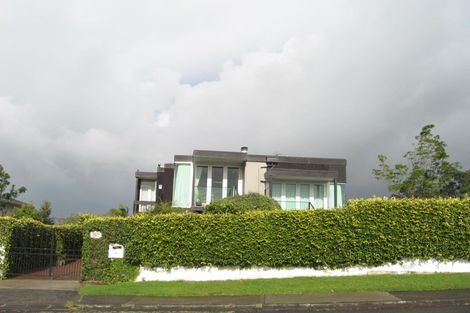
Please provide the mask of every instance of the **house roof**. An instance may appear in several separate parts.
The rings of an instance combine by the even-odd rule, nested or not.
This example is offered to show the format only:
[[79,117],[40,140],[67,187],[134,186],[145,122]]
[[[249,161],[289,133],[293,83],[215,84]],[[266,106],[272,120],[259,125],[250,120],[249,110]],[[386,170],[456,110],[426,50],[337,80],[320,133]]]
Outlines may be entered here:
[[23,202],[15,199],[10,199],[0,198],[0,204],[4,205],[8,205],[18,207],[26,203]]

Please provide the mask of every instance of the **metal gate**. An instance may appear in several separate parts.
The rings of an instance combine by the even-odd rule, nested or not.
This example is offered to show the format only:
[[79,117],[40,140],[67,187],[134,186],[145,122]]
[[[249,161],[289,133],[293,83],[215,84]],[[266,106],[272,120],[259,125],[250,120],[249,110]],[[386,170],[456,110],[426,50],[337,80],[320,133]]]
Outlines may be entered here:
[[[70,280],[79,280],[81,267],[81,251],[82,241],[73,240],[63,241],[59,244],[56,240],[56,234],[54,230],[50,231],[52,232],[37,234],[33,240],[24,240],[20,239],[13,243],[9,255],[9,267],[7,277],[19,279],[47,279]],[[34,247],[30,244],[34,242]]]

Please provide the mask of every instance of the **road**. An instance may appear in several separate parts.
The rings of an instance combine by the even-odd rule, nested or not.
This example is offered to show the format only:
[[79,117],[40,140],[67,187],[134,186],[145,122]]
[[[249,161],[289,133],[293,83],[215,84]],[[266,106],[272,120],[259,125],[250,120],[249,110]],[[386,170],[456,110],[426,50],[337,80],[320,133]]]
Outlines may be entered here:
[[[381,302],[363,302],[343,304],[339,303],[310,306],[264,306],[258,309],[251,307],[232,309],[222,309],[218,308],[206,310],[200,308],[192,309],[164,309],[160,310],[150,309],[146,311],[138,310],[122,311],[120,306],[115,305],[120,303],[117,298],[107,297],[105,303],[120,309],[87,309],[81,305],[83,298],[75,291],[67,290],[57,291],[44,290],[0,289],[0,313],[32,312],[37,313],[68,313],[72,311],[81,312],[103,313],[132,312],[159,312],[163,313],[176,312],[191,312],[196,313],[209,312],[213,313],[220,312],[249,313],[247,312],[266,313],[309,312],[366,313],[470,313],[470,295],[468,290],[458,290],[438,292],[397,292],[393,294],[399,301],[385,303]],[[141,299],[136,299],[137,304]]]
[[[315,310],[308,308],[291,310],[230,310],[222,311],[218,310],[206,311],[198,311],[200,310],[192,311],[167,311],[163,310],[159,311],[131,311],[132,312],[137,313],[141,312],[142,313],[156,312],[161,313],[180,313],[184,312],[199,313],[247,313],[251,312],[258,313],[281,313],[294,312],[302,313],[300,312],[337,313],[470,313],[470,307],[466,306],[440,306],[438,307],[417,307],[395,308],[350,309],[341,309]],[[69,313],[74,311],[66,310],[37,310],[33,307],[28,308],[8,310],[0,310],[3,313],[24,313],[28,312],[41,313]],[[105,311],[87,310],[77,309],[77,312],[104,313],[129,313],[130,311]]]

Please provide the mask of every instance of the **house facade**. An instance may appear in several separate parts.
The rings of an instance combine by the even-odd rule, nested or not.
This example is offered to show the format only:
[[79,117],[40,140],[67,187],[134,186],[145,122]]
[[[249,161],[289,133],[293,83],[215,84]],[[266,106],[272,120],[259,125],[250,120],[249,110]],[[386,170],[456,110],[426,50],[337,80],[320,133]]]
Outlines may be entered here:
[[[283,209],[318,209],[342,207],[345,202],[346,170],[346,159],[293,157],[288,156],[248,154],[248,147],[242,147],[241,152],[194,150],[192,155],[175,155],[173,164],[166,164],[164,168],[160,167],[156,173],[136,171],[136,201],[134,207],[134,212],[145,211],[148,207],[142,202],[144,198],[150,201],[170,201],[174,207],[180,207],[196,211],[202,211],[203,207],[212,201],[236,195],[240,195],[254,192],[271,197],[277,201]],[[167,173],[165,179],[159,177],[158,173]]]

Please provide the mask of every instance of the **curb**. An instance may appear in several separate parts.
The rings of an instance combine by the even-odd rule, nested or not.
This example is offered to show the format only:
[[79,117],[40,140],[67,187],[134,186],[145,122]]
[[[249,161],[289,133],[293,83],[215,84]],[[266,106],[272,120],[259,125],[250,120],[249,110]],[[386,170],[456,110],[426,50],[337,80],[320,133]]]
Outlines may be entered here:
[[410,301],[406,300],[392,301],[351,302],[319,303],[291,303],[269,304],[262,303],[250,304],[236,304],[232,303],[222,304],[205,304],[203,305],[195,304],[133,304],[135,303],[118,305],[106,304],[93,304],[79,303],[76,305],[89,309],[114,309],[127,311],[138,310],[174,309],[254,309],[258,310],[267,309],[304,309],[321,310],[335,308],[372,308],[418,306],[422,307],[451,305],[456,306],[470,306],[470,299],[459,300],[449,299],[443,299],[439,300],[414,300]]

